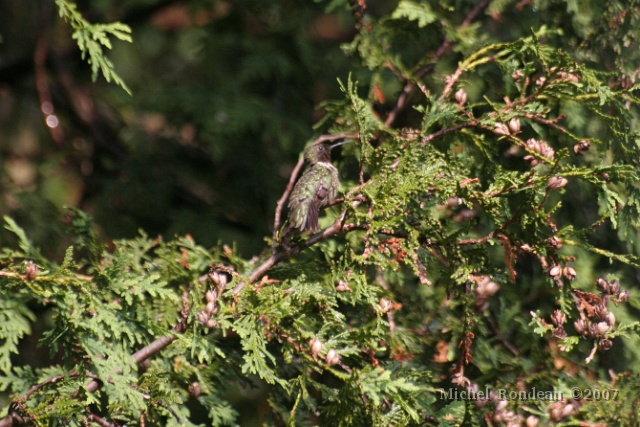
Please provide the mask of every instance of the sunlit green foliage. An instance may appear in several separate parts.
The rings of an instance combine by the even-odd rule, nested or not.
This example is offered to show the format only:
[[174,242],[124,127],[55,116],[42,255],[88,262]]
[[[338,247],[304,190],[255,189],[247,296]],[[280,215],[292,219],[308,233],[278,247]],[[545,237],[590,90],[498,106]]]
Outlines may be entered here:
[[56,0],[60,17],[64,18],[70,25],[73,30],[72,36],[76,41],[81,52],[82,59],[86,59],[91,66],[92,78],[95,82],[99,71],[108,82],[112,81],[116,84],[122,87],[127,93],[131,94],[130,90],[120,76],[115,72],[113,62],[103,53],[103,46],[107,49],[112,49],[112,44],[109,37],[112,36],[122,41],[131,42],[131,29],[128,25],[118,22],[103,24],[92,24],[87,21],[78,10],[75,3],[65,0]]

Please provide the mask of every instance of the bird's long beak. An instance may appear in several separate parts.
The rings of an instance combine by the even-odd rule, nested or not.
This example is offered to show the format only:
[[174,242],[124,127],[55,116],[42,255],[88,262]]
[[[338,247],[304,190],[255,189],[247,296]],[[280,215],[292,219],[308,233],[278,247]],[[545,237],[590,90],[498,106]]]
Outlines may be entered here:
[[352,142],[352,141],[345,140],[347,141],[343,141],[330,145],[329,148],[332,149],[339,146]]

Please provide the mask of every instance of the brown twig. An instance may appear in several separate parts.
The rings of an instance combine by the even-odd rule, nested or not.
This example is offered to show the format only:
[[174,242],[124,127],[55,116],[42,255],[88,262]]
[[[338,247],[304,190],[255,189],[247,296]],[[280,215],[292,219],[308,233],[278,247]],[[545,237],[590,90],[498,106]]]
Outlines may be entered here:
[[[15,278],[20,278],[24,279],[25,275],[18,272],[16,272],[3,270],[1,271],[0,272],[0,276]],[[81,274],[72,274],[73,278],[79,279],[87,281],[92,281],[94,277],[90,276]],[[36,276],[33,280],[38,281],[40,276]],[[51,278],[47,277],[46,279],[47,281]]]
[[[34,385],[26,392],[22,398],[24,400],[29,399],[35,392],[44,387],[51,384],[55,384],[57,382],[66,378],[78,377],[81,374],[77,372],[71,372],[66,375],[59,375],[48,379],[38,384]],[[92,377],[96,377],[89,374],[86,376]]]
[[492,329],[494,334],[503,345],[509,351],[516,357],[520,357],[519,351],[517,347],[508,341],[500,331],[496,324],[495,320],[490,316],[487,319]]
[[466,122],[468,123],[463,123],[453,126],[449,128],[442,129],[438,131],[424,137],[420,142],[420,144],[426,144],[433,140],[450,133],[453,133],[464,128],[476,126],[478,124],[475,122]]
[[275,252],[266,260],[250,273],[248,280],[238,283],[231,292],[231,295],[236,295],[245,287],[247,283],[251,283],[262,277],[269,270],[274,266],[283,260],[288,258],[317,243],[346,229],[343,225],[344,218],[346,215],[346,209],[331,225],[317,234],[313,235],[303,242],[297,245],[289,247],[280,247],[280,250]]
[[87,421],[91,421],[96,423],[103,427],[113,427],[117,425],[115,424],[114,424],[95,414],[89,414],[87,418]]
[[458,240],[457,244],[462,246],[466,245],[483,244],[485,243],[493,237],[497,231],[501,229],[502,228],[498,228],[498,229],[493,230],[483,237],[479,238],[474,238],[464,239]]
[[49,27],[46,22],[50,13],[49,2],[44,2],[48,5],[43,5],[42,18],[42,29],[38,38],[34,52],[33,58],[34,68],[34,76],[40,107],[44,122],[54,142],[58,145],[63,145],[65,141],[64,135],[59,125],[59,120],[55,112],[53,101],[50,89],[46,66],[50,36],[49,31]]
[[574,138],[572,134],[564,127],[556,123],[567,117],[564,114],[554,119],[547,119],[536,114],[527,113],[525,114],[521,114],[522,117],[527,118],[540,123],[548,126],[564,134]]
[[292,171],[288,182],[284,192],[278,201],[276,205],[275,216],[274,220],[273,233],[273,242],[272,249],[275,249],[276,241],[276,234],[280,226],[281,217],[282,209],[292,190],[299,173],[302,168],[304,164],[304,156],[301,154],[295,166]]
[[457,83],[465,69],[459,66],[456,71],[451,75],[446,78],[446,84],[439,97],[438,100],[444,99],[451,91],[454,85]]
[[[65,375],[57,375],[32,386],[22,397],[13,399],[12,404],[20,406],[19,402],[23,402],[27,400],[35,393],[39,390],[49,385],[54,384],[66,378],[72,378],[80,376],[80,372],[71,372]],[[7,417],[0,419],[0,427],[5,427],[30,424],[33,420],[29,417],[19,415],[15,410],[11,410]],[[94,374],[86,373],[85,375],[92,378],[97,378]]]
[[[136,364],[140,364],[172,343],[178,336],[180,334],[186,330],[189,311],[189,290],[183,292],[183,307],[181,311],[181,318],[178,324],[172,328],[172,334],[158,338],[154,341],[133,354],[132,357]],[[86,385],[86,390],[90,392],[96,391],[102,384],[95,378]],[[120,372],[116,372],[118,375]]]

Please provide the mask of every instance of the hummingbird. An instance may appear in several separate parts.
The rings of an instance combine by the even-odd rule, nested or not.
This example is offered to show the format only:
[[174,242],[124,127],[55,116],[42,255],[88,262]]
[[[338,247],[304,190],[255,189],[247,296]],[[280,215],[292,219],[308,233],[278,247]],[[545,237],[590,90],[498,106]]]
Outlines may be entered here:
[[331,149],[349,142],[343,141],[332,145],[317,144],[313,145],[306,150],[304,156],[308,166],[296,184],[290,196],[289,203],[289,226],[303,231],[307,230],[313,232],[317,231],[319,227],[318,220],[320,209],[326,206],[335,199],[339,186],[338,170],[331,162]]

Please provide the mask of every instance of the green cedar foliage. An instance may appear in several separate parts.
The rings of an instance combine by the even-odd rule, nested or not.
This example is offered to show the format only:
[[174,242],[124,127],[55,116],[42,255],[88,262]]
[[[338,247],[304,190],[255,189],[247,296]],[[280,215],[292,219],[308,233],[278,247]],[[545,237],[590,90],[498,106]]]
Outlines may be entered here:
[[112,49],[112,45],[110,36],[122,41],[132,42],[131,33],[131,28],[127,25],[120,22],[116,22],[107,24],[92,24],[86,20],[78,10],[75,3],[65,0],[54,0],[59,12],[59,16],[69,23],[73,31],[72,38],[76,41],[81,53],[82,59],[86,59],[91,66],[92,80],[95,82],[99,71],[108,83],[112,81],[131,95],[131,92],[127,85],[115,71],[112,61],[106,57],[103,51],[103,47],[107,49]]
[[[403,0],[385,13],[366,12],[366,1],[332,1],[328,9],[351,8],[358,35],[343,48],[366,67],[338,82],[344,97],[324,104],[318,142],[343,138],[353,141],[341,148],[342,198],[324,212],[318,235],[296,235],[276,227],[272,241],[259,256],[246,260],[227,244],[205,249],[188,236],[166,240],[145,235],[100,246],[89,215],[70,209],[66,221],[74,241],[60,263],[44,258],[15,220],[4,219],[17,244],[3,249],[1,263],[0,389],[12,396],[1,423],[15,420],[36,425],[239,425],[241,417],[232,397],[240,390],[255,389],[266,408],[259,421],[265,425],[387,426],[434,425],[531,425],[595,423],[632,426],[638,421],[637,390],[640,372],[633,362],[640,356],[635,279],[637,267],[638,191],[637,88],[621,52],[638,34],[616,1],[583,9],[575,2],[539,2],[534,11],[527,2],[493,1],[445,3]],[[33,366],[16,357],[19,342],[32,332],[36,320],[45,324],[38,344],[52,355],[49,367]],[[480,25],[518,17],[532,26],[513,28],[501,36]],[[614,58],[600,57],[603,46],[613,46]],[[614,36],[625,27],[623,42]],[[279,202],[275,224],[282,222]],[[615,15],[615,27],[605,25]]]

